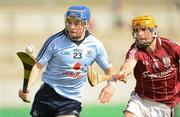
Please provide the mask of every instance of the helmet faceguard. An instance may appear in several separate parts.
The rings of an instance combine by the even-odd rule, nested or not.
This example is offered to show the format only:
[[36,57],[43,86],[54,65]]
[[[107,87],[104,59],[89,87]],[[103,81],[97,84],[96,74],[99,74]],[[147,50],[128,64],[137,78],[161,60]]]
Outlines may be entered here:
[[[156,23],[155,18],[154,18],[151,16],[140,16],[136,17],[132,20],[131,29],[133,37],[136,39],[136,44],[138,48],[145,49],[149,46],[150,46],[153,41],[157,36],[157,32],[156,27],[157,27]],[[138,34],[140,30],[147,30],[148,28],[149,30],[153,35],[152,40],[149,42],[139,43],[138,40]]]

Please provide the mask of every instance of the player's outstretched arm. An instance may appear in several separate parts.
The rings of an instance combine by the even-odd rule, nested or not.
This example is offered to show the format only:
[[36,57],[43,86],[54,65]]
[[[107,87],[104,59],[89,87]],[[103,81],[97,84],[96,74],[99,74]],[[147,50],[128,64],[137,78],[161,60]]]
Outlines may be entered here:
[[127,76],[132,73],[137,62],[135,59],[126,59],[124,63],[122,65],[120,69],[120,72],[117,74],[113,75],[113,79],[116,80],[123,81],[125,84],[127,81]]
[[112,75],[105,75],[99,74],[93,70],[92,66],[89,66],[88,69],[88,78],[89,84],[93,87],[97,84],[102,82],[105,81],[113,80],[116,81],[116,80],[123,81],[125,84],[127,81],[126,77],[132,72],[137,62],[135,59],[128,59],[126,60],[125,61],[122,66],[119,73]]

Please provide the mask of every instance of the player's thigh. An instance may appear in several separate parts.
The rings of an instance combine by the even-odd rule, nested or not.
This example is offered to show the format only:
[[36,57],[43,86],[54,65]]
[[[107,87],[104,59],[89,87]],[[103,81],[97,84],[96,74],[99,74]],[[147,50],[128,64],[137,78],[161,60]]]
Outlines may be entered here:
[[127,111],[124,112],[124,117],[137,117],[134,113]]
[[58,115],[60,116],[55,116],[58,117],[78,117],[74,115]]
[[124,117],[144,117],[146,114],[146,108],[143,103],[141,99],[136,93],[132,92],[130,100],[128,102],[127,106],[124,111]]

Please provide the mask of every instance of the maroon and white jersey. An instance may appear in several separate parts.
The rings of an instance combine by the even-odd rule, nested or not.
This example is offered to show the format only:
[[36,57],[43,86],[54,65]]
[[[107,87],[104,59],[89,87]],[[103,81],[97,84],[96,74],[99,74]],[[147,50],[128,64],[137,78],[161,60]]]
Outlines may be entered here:
[[180,70],[179,66],[180,54],[180,45],[176,44],[176,43],[164,38],[160,37],[156,38],[157,44],[157,48],[154,52],[150,52],[143,50],[137,48],[135,44],[132,45],[128,52],[126,56],[126,59],[134,59],[138,62],[137,63],[134,69],[134,75],[136,80],[136,84],[135,91],[139,96],[146,99],[153,100],[157,102],[164,103],[170,106],[176,106],[180,101],[180,75],[179,70]]

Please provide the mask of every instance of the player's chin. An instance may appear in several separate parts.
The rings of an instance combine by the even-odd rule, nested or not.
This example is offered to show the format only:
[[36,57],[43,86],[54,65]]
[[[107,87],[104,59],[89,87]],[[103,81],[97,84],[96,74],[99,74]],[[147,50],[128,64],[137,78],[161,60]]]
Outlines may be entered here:
[[139,39],[138,42],[139,44],[143,44],[147,42],[147,40],[145,39]]
[[74,40],[75,41],[80,39],[80,36],[70,36],[72,40]]
[[68,31],[69,35],[72,36],[77,36],[79,34],[75,31]]

